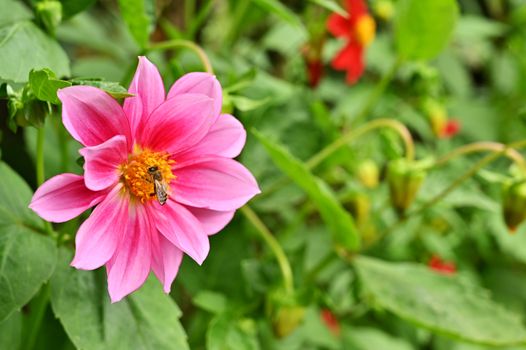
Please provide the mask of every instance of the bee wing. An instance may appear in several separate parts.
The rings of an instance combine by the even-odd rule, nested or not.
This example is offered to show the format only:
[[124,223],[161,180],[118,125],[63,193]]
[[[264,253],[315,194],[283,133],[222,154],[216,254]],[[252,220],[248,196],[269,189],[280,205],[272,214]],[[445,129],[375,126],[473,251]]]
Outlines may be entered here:
[[167,187],[164,181],[155,179],[154,181],[154,185],[155,193],[160,204],[163,205],[165,204],[168,198],[167,189]]

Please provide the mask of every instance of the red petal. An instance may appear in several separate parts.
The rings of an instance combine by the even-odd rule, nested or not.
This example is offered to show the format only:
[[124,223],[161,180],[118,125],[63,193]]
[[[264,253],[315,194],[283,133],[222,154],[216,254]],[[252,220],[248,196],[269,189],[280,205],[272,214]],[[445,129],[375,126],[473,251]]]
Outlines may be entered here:
[[330,33],[337,37],[341,37],[350,36],[351,28],[350,23],[348,19],[338,14],[333,14],[329,16],[327,23],[327,28]]

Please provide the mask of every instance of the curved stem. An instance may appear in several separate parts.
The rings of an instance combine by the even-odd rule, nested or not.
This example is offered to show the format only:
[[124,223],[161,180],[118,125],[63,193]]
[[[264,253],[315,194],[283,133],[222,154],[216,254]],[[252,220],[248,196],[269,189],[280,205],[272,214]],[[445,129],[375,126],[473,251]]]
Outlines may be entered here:
[[173,39],[175,40],[170,40],[153,44],[148,47],[148,51],[161,50],[173,49],[178,48],[186,48],[192,51],[197,55],[201,62],[206,72],[213,74],[213,69],[209,59],[204,50],[198,45],[191,41],[180,39]]
[[273,253],[279,265],[283,278],[284,286],[287,293],[293,294],[294,290],[293,277],[291,266],[282,248],[274,236],[257,215],[248,205],[244,205],[240,210],[255,228],[260,235],[267,244]]
[[474,143],[468,144],[460,147],[456,149],[436,160],[435,166],[440,166],[446,163],[452,159],[462,155],[465,155],[470,153],[486,151],[499,152],[504,152],[503,154],[516,163],[519,168],[526,174],[526,161],[522,155],[519,152],[512,148],[510,148],[503,144],[495,142],[476,142]]
[[[36,158],[36,175],[37,185],[39,186],[43,184],[45,180],[45,171],[44,150],[45,132],[44,125],[37,129]],[[44,220],[45,230],[48,235],[53,236],[53,229],[51,223]]]
[[394,130],[398,133],[405,145],[406,157],[409,160],[413,160],[415,155],[413,139],[408,129],[403,124],[396,120],[392,119],[375,119],[354,130],[349,131],[323,149],[318,153],[308,160],[306,164],[309,169],[313,169],[328,157],[342,147],[373,130],[380,128],[390,128]]
[[[500,156],[505,155],[517,161],[520,166],[524,166],[524,159],[518,152],[514,150],[516,154],[513,156],[509,155],[510,150],[518,148],[526,147],[526,140],[522,140],[508,145],[496,144],[502,146],[494,147],[493,152],[480,160],[476,163],[467,171],[450,184],[450,185],[434,197],[415,210],[409,213],[406,218],[416,214],[418,214],[437,203],[445,197],[465,181],[474,175],[485,166],[499,158]],[[452,154],[464,154],[469,152],[460,153],[458,152],[452,152]],[[443,159],[450,159],[453,157],[447,155]],[[477,149],[474,146],[473,149]]]

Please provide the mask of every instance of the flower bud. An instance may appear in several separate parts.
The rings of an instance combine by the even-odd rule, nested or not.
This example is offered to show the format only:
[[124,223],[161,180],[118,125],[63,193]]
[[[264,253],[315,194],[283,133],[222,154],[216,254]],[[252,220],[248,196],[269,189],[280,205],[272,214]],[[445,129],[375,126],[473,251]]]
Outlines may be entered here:
[[292,305],[290,306],[281,306],[277,311],[273,319],[273,328],[275,333],[279,338],[283,338],[287,336],[293,332],[300,325],[304,318],[305,312],[305,308],[301,306]]
[[365,187],[370,188],[377,188],[379,181],[379,168],[373,160],[368,159],[368,160],[363,161],[358,165],[357,174],[358,179]]
[[438,137],[442,137],[443,133],[448,121],[447,112],[443,105],[437,101],[433,99],[426,99],[423,103],[422,107],[427,118],[430,124],[434,134]]
[[62,20],[62,5],[60,1],[44,1],[36,3],[36,11],[37,17],[40,21],[48,33],[55,36],[56,29]]
[[509,230],[513,233],[526,217],[526,179],[519,179],[521,180],[508,181],[503,184],[503,189],[502,202],[503,200],[502,211],[504,220]]
[[348,208],[352,215],[360,225],[366,222],[369,217],[370,209],[371,205],[369,197],[363,193],[357,192],[352,194],[351,198],[349,199],[349,203]]
[[391,202],[396,211],[401,215],[409,208],[417,194],[426,176],[426,173],[422,164],[401,158],[389,163],[387,171],[387,179],[390,191]]
[[394,12],[394,6],[391,0],[377,0],[374,4],[374,11],[377,16],[384,21],[388,22],[393,18]]

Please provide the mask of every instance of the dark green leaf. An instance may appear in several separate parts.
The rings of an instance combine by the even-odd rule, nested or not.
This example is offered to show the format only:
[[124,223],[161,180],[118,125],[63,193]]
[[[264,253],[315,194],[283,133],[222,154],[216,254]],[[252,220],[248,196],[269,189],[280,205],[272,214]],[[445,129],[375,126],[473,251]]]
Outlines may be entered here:
[[431,59],[438,55],[448,42],[454,30],[458,15],[458,6],[456,0],[400,0],[397,7],[396,30],[395,34],[397,47],[401,57],[405,59]]
[[0,163],[0,220],[0,286],[0,323],[4,320],[14,311],[19,309],[33,297],[40,287],[51,275],[54,269],[56,261],[56,248],[52,239],[41,234],[43,230],[43,223],[28,207],[32,194],[30,189],[20,177],[4,163]]
[[494,346],[513,345],[526,342],[526,330],[522,324],[520,316],[505,309],[491,300],[487,292],[481,288],[456,276],[445,276],[431,270],[427,267],[420,265],[408,263],[389,263],[366,257],[360,257],[355,260],[356,266],[364,287],[365,295],[373,300],[375,304],[387,310],[408,321],[437,333],[471,342]]
[[193,298],[192,302],[197,306],[207,311],[214,313],[220,313],[224,311],[227,307],[227,301],[226,297],[222,294],[211,291],[204,290],[200,292]]
[[85,10],[94,4],[96,0],[59,0],[62,4],[63,11],[63,15],[64,19],[68,19],[76,14],[81,12]]
[[22,316],[20,312],[14,312],[6,319],[0,323],[0,343],[4,349],[19,349],[22,337],[21,335],[22,329]]
[[127,90],[117,82],[113,82],[97,80],[83,79],[74,79],[70,81],[74,85],[84,85],[96,87],[105,91],[115,98],[123,98],[133,96],[133,94],[129,94]]
[[149,41],[149,36],[154,26],[155,17],[154,16],[154,8],[155,4],[153,0],[120,0],[118,1],[122,16],[128,27],[132,36],[141,48],[147,48]]
[[120,302],[111,305],[106,289],[105,274],[101,271],[81,271],[70,267],[71,253],[64,249],[60,251],[60,262],[51,280],[51,302],[54,313],[60,320],[66,332],[76,347],[83,349],[189,349],[184,331],[179,322],[181,311],[169,296],[163,294],[161,285],[151,277],[139,290]]
[[50,38],[31,22],[27,21],[19,22],[0,28],[0,57],[0,79],[18,82],[27,82],[29,73],[33,69],[37,69],[48,68],[55,72],[59,77],[70,75],[69,60],[66,54],[57,42]]
[[299,27],[303,26],[301,21],[297,15],[294,12],[284,5],[278,0],[251,0],[263,9],[269,12],[274,14],[289,23],[295,26]]
[[50,70],[46,68],[40,70],[31,70],[29,77],[29,84],[34,94],[39,100],[44,101],[50,102],[54,104],[60,104],[60,100],[58,99],[57,94],[58,89],[65,88],[63,87],[71,86],[71,83],[67,81],[57,79],[55,74]]
[[331,231],[335,243],[351,250],[357,250],[360,244],[360,239],[352,218],[348,212],[343,208],[328,185],[320,179],[314,176],[303,163],[292,155],[280,145],[274,143],[267,137],[254,130],[255,135],[263,145],[275,164],[289,177],[308,194],[312,201],[317,207],[325,222]]

